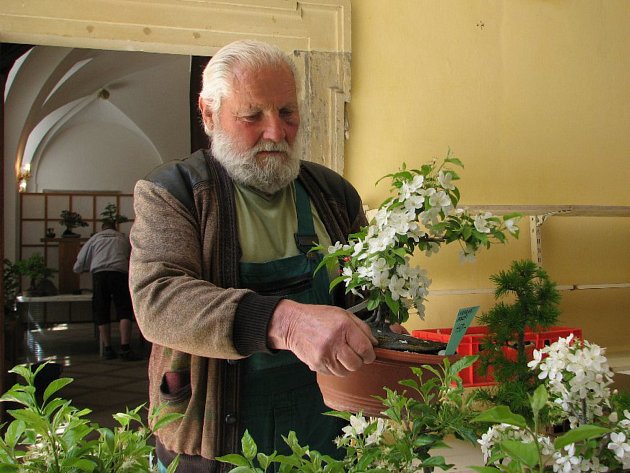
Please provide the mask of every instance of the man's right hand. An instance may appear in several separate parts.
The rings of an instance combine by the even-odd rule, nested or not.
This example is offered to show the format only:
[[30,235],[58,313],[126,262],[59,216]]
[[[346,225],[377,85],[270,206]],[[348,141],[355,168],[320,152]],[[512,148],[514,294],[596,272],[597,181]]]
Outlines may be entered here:
[[349,312],[334,306],[303,304],[284,299],[278,304],[270,322],[268,332],[268,342],[271,349],[290,350],[313,371],[324,374],[344,376],[375,360],[374,347],[377,343],[368,325]]

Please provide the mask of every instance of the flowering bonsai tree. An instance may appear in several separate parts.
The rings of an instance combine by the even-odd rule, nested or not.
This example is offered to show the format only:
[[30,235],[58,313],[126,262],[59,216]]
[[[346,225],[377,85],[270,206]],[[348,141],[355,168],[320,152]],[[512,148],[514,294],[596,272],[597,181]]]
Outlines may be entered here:
[[[618,411],[612,399],[610,388],[613,375],[602,348],[585,340],[578,340],[569,335],[534,353],[534,359],[528,363],[542,382],[530,399],[533,417],[529,423],[523,416],[511,412],[506,406],[497,406],[479,415],[475,420],[494,424],[481,438],[480,442],[487,466],[474,468],[480,472],[541,472],[550,471],[567,473],[590,472],[617,472],[630,470],[630,408],[622,408],[623,412]],[[540,433],[544,429],[540,421],[543,410],[548,410],[556,422],[567,421],[571,430],[555,439]]]
[[382,332],[390,323],[402,323],[408,320],[410,307],[415,308],[422,319],[425,312],[424,303],[427,297],[430,280],[425,270],[411,264],[412,255],[418,250],[428,256],[436,254],[442,245],[457,242],[461,245],[461,257],[465,260],[472,260],[479,248],[489,248],[492,243],[504,243],[510,234],[518,237],[517,214],[495,216],[488,212],[474,214],[458,206],[461,194],[454,183],[460,178],[453,168],[464,166],[450,151],[442,162],[433,161],[424,165],[419,169],[407,169],[404,164],[400,171],[383,177],[391,179],[391,196],[383,202],[369,225],[362,228],[358,233],[350,235],[346,244],[339,242],[326,249],[321,247],[316,249],[326,253],[320,266],[326,265],[331,270],[338,266],[340,275],[331,282],[331,289],[344,282],[346,291],[367,299],[367,309],[374,312],[368,322]]

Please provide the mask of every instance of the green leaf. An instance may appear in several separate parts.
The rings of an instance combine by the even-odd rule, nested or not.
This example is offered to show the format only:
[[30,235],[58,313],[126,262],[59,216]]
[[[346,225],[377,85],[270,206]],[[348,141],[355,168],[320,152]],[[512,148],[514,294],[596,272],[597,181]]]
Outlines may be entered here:
[[399,381],[398,384],[408,387],[412,388],[415,391],[419,391],[419,389],[417,381],[412,379],[405,379]]
[[217,460],[224,463],[228,463],[237,466],[245,467],[249,467],[249,463],[242,455],[236,454],[227,454],[227,455],[216,457],[216,461]]
[[272,462],[275,455],[274,453],[270,456],[263,453],[258,453],[256,458],[257,458],[258,463],[265,472],[269,467]]
[[257,446],[254,440],[246,429],[241,440],[241,443],[243,454],[249,461],[253,460],[257,454]]
[[30,411],[25,409],[21,409],[19,410],[13,410],[8,412],[17,420],[21,420],[27,425],[38,433],[42,433],[46,431],[47,424],[46,419],[42,418],[37,412]]
[[55,393],[67,385],[73,382],[73,378],[60,378],[51,382],[44,391],[43,400],[45,402]]
[[156,431],[165,426],[183,417],[185,414],[177,413],[170,413],[168,414],[160,415],[158,420],[154,423],[153,430]]
[[179,453],[169,465],[167,469],[167,473],[175,473],[179,464],[180,460],[180,458]]
[[0,465],[0,473],[7,473],[18,472],[19,470],[19,465],[15,465],[3,463],[1,464]]
[[500,443],[500,448],[512,458],[521,462],[533,469],[538,464],[539,460],[538,450],[536,444],[533,442],[524,442],[516,440],[506,440]]
[[46,404],[45,408],[43,410],[44,414],[48,416],[53,415],[53,413],[59,409],[61,409],[69,404],[69,401],[66,400],[61,398],[56,398]]
[[531,397],[531,400],[530,400],[533,412],[535,417],[537,417],[538,413],[544,408],[547,403],[548,399],[548,394],[545,386],[541,383],[536,389]]
[[8,446],[12,449],[14,448],[20,439],[26,428],[26,424],[22,421],[15,420],[9,425],[5,434],[5,439]]
[[482,466],[481,467],[475,466],[470,466],[469,468],[480,473],[499,473],[502,471],[494,467]]
[[256,472],[256,469],[249,466],[237,466],[237,467],[229,471],[231,472],[228,473],[245,473]]
[[523,428],[527,428],[527,424],[523,416],[514,413],[506,406],[496,406],[476,416],[472,421],[477,422],[505,423]]
[[422,467],[435,467],[440,466],[440,467],[444,466],[447,467],[449,466],[446,462],[444,457],[442,456],[436,455],[438,456],[432,456],[422,461]]
[[[24,378],[28,384],[32,384],[33,374],[30,367],[25,364],[21,364],[23,365],[18,365],[12,368],[9,372],[17,374]],[[38,372],[42,369],[45,364],[39,366],[36,372]]]
[[341,419],[348,421],[350,420],[350,418],[353,414],[349,412],[343,411],[328,411],[324,413],[323,414],[323,415],[340,418]]
[[84,458],[77,458],[63,466],[71,466],[77,468],[82,471],[87,472],[93,472],[97,466],[95,462]]
[[466,356],[461,358],[454,363],[450,368],[449,372],[452,374],[459,374],[463,370],[471,366],[478,360],[479,356],[477,355]]
[[594,425],[587,424],[589,425],[583,425],[569,431],[556,439],[554,445],[556,449],[561,449],[570,444],[575,443],[594,438],[600,437],[610,432],[610,429]]
[[344,281],[344,277],[342,276],[338,276],[330,282],[329,287],[329,291],[331,291],[340,283]]
[[446,163],[451,163],[456,165],[462,168],[464,168],[464,166],[460,159],[453,156],[450,152],[450,149],[448,154],[444,161]]
[[34,397],[34,388],[29,391],[18,391],[14,389],[9,390],[5,394],[0,397],[0,401],[16,402],[22,405],[27,406],[33,406],[35,402]]

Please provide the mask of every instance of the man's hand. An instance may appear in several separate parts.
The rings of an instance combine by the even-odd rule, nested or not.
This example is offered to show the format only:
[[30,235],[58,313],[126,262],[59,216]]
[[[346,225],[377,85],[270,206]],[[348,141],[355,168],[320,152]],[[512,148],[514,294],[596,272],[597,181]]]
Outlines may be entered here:
[[373,346],[377,344],[368,325],[350,313],[338,307],[331,306],[304,304],[289,300],[282,300],[276,308],[269,325],[268,336],[269,346],[274,349],[290,350],[312,370],[324,374],[344,376],[361,368],[364,364],[371,363],[375,358]]

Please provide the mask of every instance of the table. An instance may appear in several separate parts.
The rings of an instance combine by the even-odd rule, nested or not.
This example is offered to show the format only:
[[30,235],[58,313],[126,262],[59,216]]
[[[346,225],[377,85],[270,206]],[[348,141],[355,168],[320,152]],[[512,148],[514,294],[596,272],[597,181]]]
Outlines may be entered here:
[[[92,301],[92,293],[88,294],[64,294],[53,296],[18,296],[16,300],[19,306],[23,306],[26,310],[21,310],[21,316],[26,325],[26,344],[28,348],[27,361],[40,361],[41,351],[33,335],[33,330],[38,330],[51,323],[47,318],[47,308],[48,304],[58,304],[62,303],[68,305],[68,316],[67,320],[55,320],[54,323],[69,323],[76,322],[72,317],[72,307],[73,303],[83,303]],[[31,356],[35,356],[36,360],[30,360]]]

